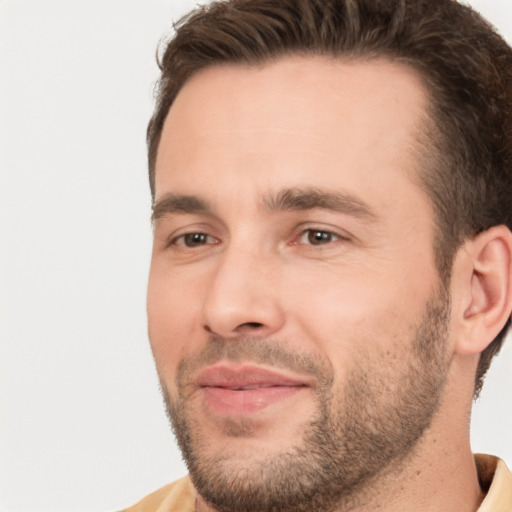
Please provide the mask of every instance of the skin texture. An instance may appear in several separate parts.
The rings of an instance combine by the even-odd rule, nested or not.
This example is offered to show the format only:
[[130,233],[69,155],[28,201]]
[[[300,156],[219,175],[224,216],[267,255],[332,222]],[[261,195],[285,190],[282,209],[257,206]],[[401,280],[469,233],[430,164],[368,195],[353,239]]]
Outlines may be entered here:
[[[482,499],[469,446],[467,427],[478,347],[472,347],[469,334],[463,347],[457,340],[461,332],[471,328],[459,318],[471,319],[486,301],[486,290],[475,310],[470,310],[473,290],[471,252],[468,248],[458,257],[452,283],[441,283],[435,265],[433,211],[427,196],[417,184],[418,160],[416,141],[422,126],[427,98],[419,78],[410,69],[385,61],[353,62],[294,57],[258,67],[219,67],[201,71],[183,87],[167,117],[157,158],[156,177],[155,235],[148,293],[149,334],[158,371],[175,430],[199,495],[196,510],[285,510],[288,502],[291,510],[475,510]],[[299,385],[295,391],[272,403],[264,393],[257,404],[250,397],[239,407],[226,406],[226,396],[212,400],[199,383],[201,372],[218,364],[238,373],[271,370]]]

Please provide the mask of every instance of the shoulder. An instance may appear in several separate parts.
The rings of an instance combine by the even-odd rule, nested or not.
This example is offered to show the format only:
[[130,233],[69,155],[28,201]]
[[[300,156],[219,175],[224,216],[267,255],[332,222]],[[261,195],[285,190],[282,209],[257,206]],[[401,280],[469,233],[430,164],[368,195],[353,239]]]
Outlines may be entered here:
[[187,476],[161,488],[147,496],[133,506],[119,512],[193,512],[195,503],[195,491],[189,477]]

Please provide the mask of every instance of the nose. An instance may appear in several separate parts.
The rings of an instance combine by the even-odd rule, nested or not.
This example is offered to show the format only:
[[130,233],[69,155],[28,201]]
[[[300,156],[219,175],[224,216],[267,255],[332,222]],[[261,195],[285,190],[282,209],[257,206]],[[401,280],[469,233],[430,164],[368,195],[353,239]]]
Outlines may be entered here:
[[279,300],[278,285],[279,278],[278,274],[279,270],[271,261],[272,257],[267,256],[244,249],[234,247],[227,250],[221,255],[212,277],[203,308],[204,329],[208,332],[224,338],[235,338],[243,336],[266,337],[280,330],[284,323],[284,314]]

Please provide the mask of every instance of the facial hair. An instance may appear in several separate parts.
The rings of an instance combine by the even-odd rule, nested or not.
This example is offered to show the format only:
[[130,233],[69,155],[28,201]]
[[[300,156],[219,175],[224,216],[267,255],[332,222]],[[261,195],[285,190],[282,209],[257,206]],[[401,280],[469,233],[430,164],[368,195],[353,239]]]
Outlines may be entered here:
[[[391,467],[396,469],[403,465],[430,424],[439,405],[449,366],[446,345],[450,305],[448,291],[441,285],[427,303],[422,318],[411,339],[398,349],[362,355],[355,361],[344,383],[335,387],[333,371],[328,361],[316,355],[298,354],[285,349],[278,341],[259,338],[245,338],[234,341],[212,337],[204,350],[179,363],[176,381],[179,396],[171,397],[162,381],[162,389],[171,423],[196,490],[211,507],[222,512],[299,512],[349,510],[355,504],[361,505],[362,497],[370,486],[376,487],[380,477]],[[208,446],[208,427],[198,422],[188,401],[187,387],[192,373],[197,369],[222,360],[254,362],[306,374],[315,378],[316,412],[293,447],[279,451],[259,460],[243,459],[226,450],[213,454],[205,453],[204,447]],[[226,420],[224,424],[224,434],[231,437],[253,436],[250,424]]]

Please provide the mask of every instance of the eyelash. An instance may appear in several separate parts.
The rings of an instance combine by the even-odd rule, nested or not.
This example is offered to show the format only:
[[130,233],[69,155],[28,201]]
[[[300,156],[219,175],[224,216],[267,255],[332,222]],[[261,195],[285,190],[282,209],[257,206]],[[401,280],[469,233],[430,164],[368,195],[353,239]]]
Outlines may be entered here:
[[[218,243],[217,239],[206,233],[198,231],[196,232],[191,232],[182,234],[171,239],[167,244],[167,246],[172,246],[174,245],[184,247],[188,249],[191,249],[205,245],[208,245],[205,243],[197,243],[189,238],[196,237],[205,237],[202,239],[209,239],[214,240],[213,245]],[[193,243],[188,246],[187,242],[187,238]],[[179,243],[181,241],[184,243]]]
[[[301,230],[296,238],[297,242],[295,242],[291,245],[298,245],[300,244],[314,246],[327,245],[333,242],[345,239],[340,235],[328,230],[316,228],[307,228]],[[307,243],[301,240],[307,237]]]

